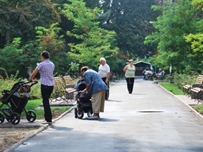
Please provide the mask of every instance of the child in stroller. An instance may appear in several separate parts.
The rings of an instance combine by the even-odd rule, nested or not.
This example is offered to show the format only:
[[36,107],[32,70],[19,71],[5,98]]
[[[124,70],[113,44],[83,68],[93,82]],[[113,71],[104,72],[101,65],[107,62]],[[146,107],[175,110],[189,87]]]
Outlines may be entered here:
[[82,119],[84,115],[84,113],[87,113],[88,118],[89,117],[91,116],[93,112],[92,109],[92,105],[90,100],[91,98],[92,97],[86,94],[83,94],[82,91],[86,88],[86,84],[84,80],[85,79],[81,79],[77,82],[76,87],[77,94],[76,95],[77,105],[74,110],[75,112],[75,118],[77,118]]
[[[3,90],[2,93],[3,97],[1,97],[0,102],[2,102],[2,104],[0,106],[0,124],[2,124],[6,118],[7,121],[13,123],[11,124],[17,125],[20,121],[20,116],[23,110],[24,112],[25,110],[27,120],[30,122],[34,122],[36,118],[36,116],[35,112],[31,110],[27,111],[26,111],[25,107],[28,101],[30,91],[32,86],[38,82],[36,81],[34,82],[19,82],[15,83],[11,90]],[[30,85],[28,84],[31,83]],[[5,107],[6,105],[6,109]]]

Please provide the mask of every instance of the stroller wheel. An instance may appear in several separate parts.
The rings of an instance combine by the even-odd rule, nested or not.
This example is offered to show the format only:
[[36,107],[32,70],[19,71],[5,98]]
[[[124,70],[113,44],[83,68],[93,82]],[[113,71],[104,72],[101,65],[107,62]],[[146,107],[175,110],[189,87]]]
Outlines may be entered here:
[[77,118],[77,108],[74,109],[75,118]]
[[26,114],[26,119],[30,122],[34,122],[36,119],[36,114],[33,110],[29,110]]
[[84,114],[83,110],[77,110],[77,117],[80,119],[82,119],[84,115]]
[[20,115],[18,113],[14,112],[13,112],[11,116],[11,120],[10,118],[12,124],[15,125],[17,125],[20,121]]
[[87,112],[87,116],[90,117],[91,117],[93,112],[92,113],[92,109],[91,109]]
[[3,114],[1,112],[0,115],[0,124],[2,124],[3,123],[5,119]]
[[6,116],[6,120],[9,122],[11,122],[11,120],[9,116]]

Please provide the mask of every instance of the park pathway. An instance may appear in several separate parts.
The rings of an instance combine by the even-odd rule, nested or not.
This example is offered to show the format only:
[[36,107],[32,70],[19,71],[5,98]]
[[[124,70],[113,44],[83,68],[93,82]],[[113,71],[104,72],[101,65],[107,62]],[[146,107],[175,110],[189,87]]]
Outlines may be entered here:
[[110,99],[105,104],[105,112],[100,114],[101,120],[82,120],[74,118],[74,112],[69,113],[55,123],[50,127],[14,150],[14,152],[203,152],[203,127],[202,120],[196,116],[194,112],[176,98],[151,81],[144,81],[140,78],[135,80],[134,90],[132,94],[127,94],[126,84],[124,80],[114,84],[110,87]]

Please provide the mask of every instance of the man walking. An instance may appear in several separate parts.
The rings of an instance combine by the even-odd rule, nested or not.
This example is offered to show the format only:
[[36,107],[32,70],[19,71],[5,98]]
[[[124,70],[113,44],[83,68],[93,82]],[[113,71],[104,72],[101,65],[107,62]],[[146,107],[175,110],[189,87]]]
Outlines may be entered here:
[[108,88],[101,78],[100,78],[99,74],[95,71],[90,69],[86,66],[85,66],[81,68],[81,72],[84,76],[84,80],[86,83],[86,87],[83,91],[83,94],[86,94],[88,92],[89,95],[91,95],[91,99],[93,112],[94,113],[93,116],[87,118],[90,119],[99,119],[99,114],[100,112],[104,112],[105,97],[105,93]]
[[53,74],[55,66],[54,63],[49,60],[50,56],[49,52],[45,51],[44,50],[41,54],[41,60],[42,62],[38,64],[36,68],[32,73],[30,77],[30,81],[33,81],[34,78],[39,71],[40,74],[41,90],[43,106],[44,106],[44,110],[45,122],[42,123],[51,125],[52,123],[52,114],[49,103],[49,98],[53,90],[54,84]]
[[[104,58],[100,58],[100,65],[98,71],[98,73],[103,81],[104,81],[108,88],[109,88],[109,80],[111,73],[110,72],[110,68],[108,64],[106,63],[106,59]],[[107,101],[109,96],[109,91],[110,90],[106,91],[105,98]]]

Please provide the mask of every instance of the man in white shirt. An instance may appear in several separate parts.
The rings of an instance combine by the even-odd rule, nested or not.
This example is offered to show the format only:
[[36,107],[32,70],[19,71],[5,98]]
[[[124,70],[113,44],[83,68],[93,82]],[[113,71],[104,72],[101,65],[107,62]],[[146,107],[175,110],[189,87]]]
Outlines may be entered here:
[[[105,58],[100,58],[100,65],[98,71],[98,73],[103,81],[105,82],[108,87],[109,87],[109,79],[111,74],[110,73],[110,68],[108,64],[106,62]],[[107,90],[106,93],[105,99],[108,100],[109,93]]]

